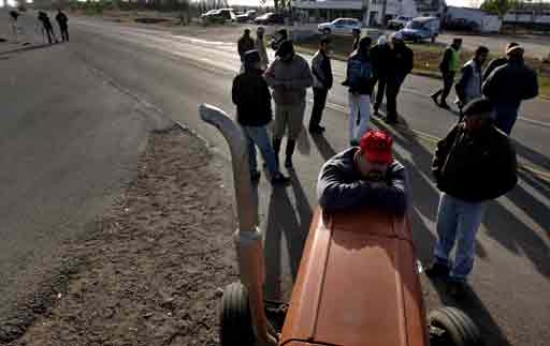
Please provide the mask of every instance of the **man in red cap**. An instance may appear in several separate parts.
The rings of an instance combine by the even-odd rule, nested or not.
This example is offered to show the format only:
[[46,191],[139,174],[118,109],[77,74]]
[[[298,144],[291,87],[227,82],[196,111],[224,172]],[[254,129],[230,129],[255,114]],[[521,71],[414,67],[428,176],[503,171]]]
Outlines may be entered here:
[[404,166],[395,159],[392,154],[393,139],[386,132],[375,130],[370,130],[361,139],[359,147],[352,147],[338,154],[325,163],[322,169],[318,180],[317,189],[320,204],[324,211],[332,211],[349,210],[354,208],[367,206],[397,215],[404,215],[406,211],[408,202],[407,193],[407,180]]

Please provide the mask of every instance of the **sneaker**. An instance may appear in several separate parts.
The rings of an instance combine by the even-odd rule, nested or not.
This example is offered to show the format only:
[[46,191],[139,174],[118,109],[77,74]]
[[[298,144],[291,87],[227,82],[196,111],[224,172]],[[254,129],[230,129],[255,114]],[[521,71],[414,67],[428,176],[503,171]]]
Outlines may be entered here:
[[285,185],[289,183],[291,181],[289,177],[287,177],[280,173],[276,173],[271,179],[271,183],[274,185]]
[[260,180],[261,174],[260,172],[256,170],[256,171],[251,172],[250,174],[251,180],[252,182],[256,182]]
[[374,107],[376,108],[373,108],[373,116],[378,117],[379,117],[379,115],[378,108]]
[[460,300],[464,298],[467,294],[468,289],[467,288],[467,283],[462,281],[449,281],[447,285],[447,291],[448,295],[457,300]]
[[387,117],[383,119],[384,122],[390,125],[395,124],[396,124],[399,122],[395,119],[391,119]]
[[433,262],[430,267],[425,270],[426,275],[431,278],[448,278],[450,270],[450,268],[446,265],[437,262]]

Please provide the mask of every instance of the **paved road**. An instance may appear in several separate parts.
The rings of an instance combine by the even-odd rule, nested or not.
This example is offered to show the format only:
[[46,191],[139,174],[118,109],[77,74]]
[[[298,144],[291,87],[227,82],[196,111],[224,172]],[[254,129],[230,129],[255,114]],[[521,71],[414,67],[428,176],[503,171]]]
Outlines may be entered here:
[[[427,306],[432,307],[442,302],[459,306],[474,316],[483,329],[489,345],[545,345],[550,337],[550,260],[549,246],[550,214],[550,185],[548,174],[550,167],[550,126],[542,115],[550,104],[540,101],[526,103],[522,120],[518,122],[513,134],[524,167],[519,185],[513,192],[488,206],[485,222],[480,232],[477,251],[478,257],[468,300],[460,303],[450,300],[441,288],[422,278]],[[15,54],[9,60],[23,62],[33,55],[60,60],[59,73],[71,73],[71,79],[81,80],[82,76],[69,71],[63,72],[61,62],[74,61],[76,66],[83,66],[116,90],[125,94],[152,113],[165,115],[192,128],[227,157],[228,153],[224,142],[214,130],[198,120],[197,108],[200,103],[207,102],[233,112],[230,95],[231,81],[239,65],[234,44],[174,35],[168,32],[149,30],[86,19],[72,18],[71,44]],[[304,133],[299,142],[295,163],[297,168],[289,173],[295,180],[289,188],[272,190],[262,178],[259,191],[262,226],[265,231],[266,253],[269,262],[266,292],[270,298],[286,297],[297,268],[313,209],[316,205],[315,186],[317,175],[323,162],[335,153],[345,148],[347,143],[346,90],[338,85],[331,93],[323,122],[329,130],[324,137],[313,138]],[[414,206],[411,211],[418,256],[424,263],[428,262],[434,237],[434,225],[438,194],[429,173],[429,168],[434,141],[445,134],[448,128],[456,122],[456,115],[437,108],[425,94],[437,86],[437,81],[413,76],[408,79],[401,94],[399,110],[403,117],[402,124],[396,128],[386,128],[395,135],[397,156],[408,166],[412,181]],[[79,97],[72,102],[84,108],[95,101],[102,100],[102,96],[77,93],[68,85],[67,97]],[[11,152],[8,145],[19,129],[13,128],[2,133],[3,152]],[[336,61],[334,66],[338,79],[342,78],[344,66]],[[14,98],[13,109],[25,106],[25,101]],[[39,104],[55,109],[50,98]],[[16,234],[9,232],[1,238],[11,241]],[[22,229],[20,234],[32,234],[32,230]],[[2,204],[2,215],[8,215],[6,207]],[[31,88],[34,84],[28,81],[24,88]],[[386,127],[375,120],[373,126]],[[26,98],[41,99],[28,93]],[[40,63],[36,70],[48,65]],[[26,244],[28,253],[33,246]]]

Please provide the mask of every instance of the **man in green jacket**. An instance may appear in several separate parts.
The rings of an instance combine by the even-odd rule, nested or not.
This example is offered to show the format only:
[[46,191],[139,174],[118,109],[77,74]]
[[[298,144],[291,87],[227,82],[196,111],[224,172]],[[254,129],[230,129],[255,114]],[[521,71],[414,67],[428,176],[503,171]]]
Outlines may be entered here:
[[445,51],[439,67],[442,74],[443,83],[443,87],[431,95],[431,97],[436,104],[441,107],[446,109],[450,108],[446,101],[454,82],[455,74],[461,69],[460,54],[460,50],[462,43],[462,38],[454,38],[452,43]]

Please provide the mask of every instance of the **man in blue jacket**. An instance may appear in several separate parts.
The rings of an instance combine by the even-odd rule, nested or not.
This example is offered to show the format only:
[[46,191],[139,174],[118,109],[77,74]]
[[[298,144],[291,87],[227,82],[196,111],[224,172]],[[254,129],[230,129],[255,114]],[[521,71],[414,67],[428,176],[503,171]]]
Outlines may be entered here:
[[352,147],[338,154],[325,163],[318,178],[317,191],[320,205],[324,211],[330,212],[348,210],[361,207],[371,207],[375,209],[397,215],[404,215],[407,209],[408,199],[408,185],[404,166],[393,158],[392,151],[393,140],[387,132],[370,130],[361,139],[359,147]]

